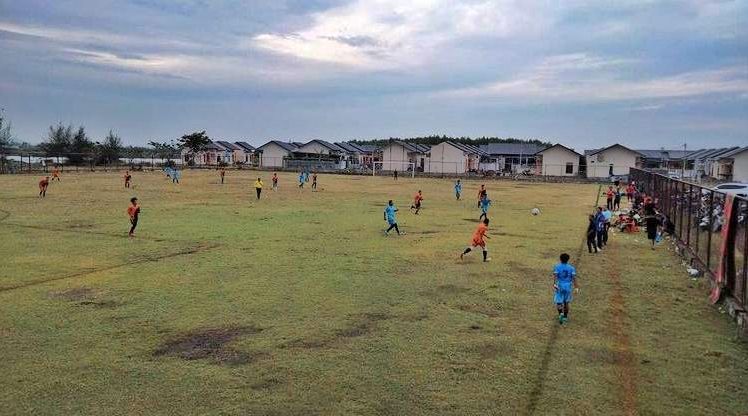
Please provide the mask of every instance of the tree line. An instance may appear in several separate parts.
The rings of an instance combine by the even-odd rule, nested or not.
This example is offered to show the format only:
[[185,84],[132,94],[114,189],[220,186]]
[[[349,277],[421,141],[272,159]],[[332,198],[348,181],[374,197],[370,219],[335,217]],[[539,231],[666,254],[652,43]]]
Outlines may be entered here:
[[494,143],[510,143],[531,144],[543,147],[550,147],[554,143],[538,139],[531,139],[527,140],[512,138],[487,137],[485,136],[474,138],[462,136],[460,137],[452,137],[444,135],[428,135],[430,136],[404,138],[394,137],[387,139],[365,139],[349,140],[349,142],[356,144],[366,144],[379,146],[383,146],[393,141],[400,141],[408,143],[430,145],[432,146],[447,141],[476,146]]
[[173,158],[185,147],[191,149],[190,153],[195,153],[211,142],[205,132],[198,132],[182,136],[176,143],[172,140],[163,142],[154,140],[148,142],[149,147],[139,146],[125,146],[121,137],[111,130],[100,140],[92,139],[86,132],[84,126],[75,127],[71,124],[65,125],[61,123],[49,126],[46,136],[39,145],[34,145],[24,142],[19,143],[14,137],[11,124],[0,113],[0,152],[3,156],[12,152],[24,152],[41,154],[51,157],[66,157],[69,164],[84,164],[88,163],[103,164],[113,163],[121,158],[144,158],[155,157],[168,160]]

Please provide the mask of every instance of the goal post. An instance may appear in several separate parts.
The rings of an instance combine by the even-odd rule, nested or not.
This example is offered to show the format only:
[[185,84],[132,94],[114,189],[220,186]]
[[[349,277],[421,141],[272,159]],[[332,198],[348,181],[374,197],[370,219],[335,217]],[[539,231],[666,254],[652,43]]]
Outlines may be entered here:
[[411,178],[415,178],[415,171],[416,167],[414,162],[400,161],[375,161],[373,163],[372,176],[383,175],[385,172],[390,173],[394,172],[396,170],[400,173],[411,176]]

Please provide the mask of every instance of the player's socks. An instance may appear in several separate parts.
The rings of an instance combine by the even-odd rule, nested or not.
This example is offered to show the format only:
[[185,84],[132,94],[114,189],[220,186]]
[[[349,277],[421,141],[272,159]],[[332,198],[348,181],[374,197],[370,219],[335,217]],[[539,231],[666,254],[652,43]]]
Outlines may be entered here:
[[487,251],[485,250],[483,250],[483,260],[484,262],[488,261],[487,255]]

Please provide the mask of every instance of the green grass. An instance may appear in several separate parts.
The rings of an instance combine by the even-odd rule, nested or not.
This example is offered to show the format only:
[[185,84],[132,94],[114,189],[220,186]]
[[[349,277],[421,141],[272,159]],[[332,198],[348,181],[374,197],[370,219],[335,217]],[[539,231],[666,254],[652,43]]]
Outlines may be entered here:
[[[280,192],[270,192],[268,172],[228,172],[223,186],[216,172],[185,172],[178,186],[159,173],[134,173],[132,191],[123,190],[119,173],[65,174],[43,200],[36,196],[36,176],[0,176],[0,193],[3,197],[0,248],[4,262],[0,274],[0,403],[3,414],[256,414],[260,415],[357,414],[409,415],[476,414],[743,414],[748,406],[748,347],[736,338],[734,325],[706,302],[706,283],[690,280],[665,243],[652,252],[643,236],[612,234],[609,250],[594,256],[580,250],[588,211],[597,198],[598,186],[500,181],[486,184],[492,199],[489,251],[493,261],[485,265],[474,251],[462,263],[457,258],[477,225],[476,195],[479,182],[467,181],[463,201],[455,201],[450,180],[319,175],[319,192],[295,189],[295,174],[281,174]],[[561,327],[555,322],[550,271],[561,252],[569,252],[580,274],[581,292],[572,305],[570,324]],[[383,236],[382,210],[388,199],[395,199],[404,236]],[[136,239],[127,238],[126,204],[133,194],[141,201],[142,211]],[[425,199],[421,216],[408,213],[412,195],[422,188]],[[261,201],[254,199],[253,179],[261,173],[267,183]],[[534,205],[543,211],[537,218],[528,214]]]

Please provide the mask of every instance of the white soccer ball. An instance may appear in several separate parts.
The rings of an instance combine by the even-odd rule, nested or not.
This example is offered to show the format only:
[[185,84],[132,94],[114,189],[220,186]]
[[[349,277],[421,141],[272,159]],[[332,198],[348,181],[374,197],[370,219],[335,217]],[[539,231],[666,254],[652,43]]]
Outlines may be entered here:
[[540,214],[540,212],[539,208],[536,207],[531,210],[531,214],[534,216],[536,216]]

